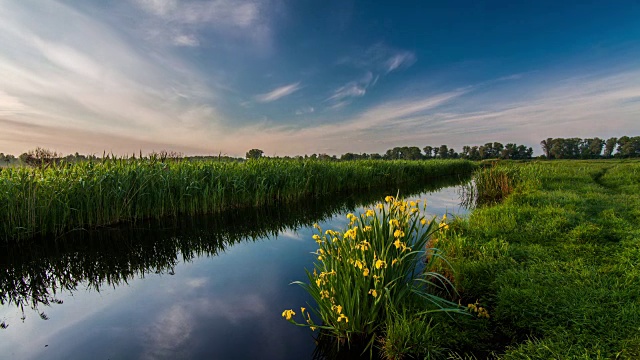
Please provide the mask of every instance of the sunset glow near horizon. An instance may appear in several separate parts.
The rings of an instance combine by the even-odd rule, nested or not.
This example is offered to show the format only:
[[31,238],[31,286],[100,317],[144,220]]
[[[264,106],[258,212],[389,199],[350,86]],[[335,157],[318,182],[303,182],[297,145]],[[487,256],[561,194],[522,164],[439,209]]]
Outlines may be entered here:
[[634,1],[601,2],[553,1],[526,2],[490,1],[423,2],[186,0],[62,1],[0,0],[0,152],[17,155],[39,146],[65,153],[124,154],[165,150],[192,155],[216,155],[243,156],[248,149],[261,148],[266,156],[311,154],[382,153],[395,146],[437,146],[445,144],[460,151],[463,146],[495,142],[525,144],[541,154],[539,142],[548,137],[606,137],[640,134],[640,6]]

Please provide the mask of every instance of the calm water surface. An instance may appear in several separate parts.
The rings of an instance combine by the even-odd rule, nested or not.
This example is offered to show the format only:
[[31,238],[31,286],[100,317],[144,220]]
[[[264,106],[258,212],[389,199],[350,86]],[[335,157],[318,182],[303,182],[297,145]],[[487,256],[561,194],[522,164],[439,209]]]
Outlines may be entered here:
[[[281,312],[287,308],[298,309],[311,300],[299,286],[289,285],[294,280],[306,280],[304,269],[312,269],[316,245],[312,238],[314,221],[324,229],[343,229],[347,224],[346,213],[368,207],[388,193],[382,192],[269,209],[228,212],[214,218],[191,218],[141,226],[103,229],[89,233],[77,232],[55,242],[50,240],[5,248],[0,256],[0,321],[9,327],[0,330],[0,357],[20,359],[66,359],[73,358],[118,359],[198,358],[215,359],[299,359],[318,357],[312,331],[307,328],[296,327],[282,319]],[[444,212],[462,214],[457,188],[449,186],[433,192],[433,188],[409,197],[427,199],[429,212],[441,216]],[[405,193],[415,193],[416,189],[406,189]]]

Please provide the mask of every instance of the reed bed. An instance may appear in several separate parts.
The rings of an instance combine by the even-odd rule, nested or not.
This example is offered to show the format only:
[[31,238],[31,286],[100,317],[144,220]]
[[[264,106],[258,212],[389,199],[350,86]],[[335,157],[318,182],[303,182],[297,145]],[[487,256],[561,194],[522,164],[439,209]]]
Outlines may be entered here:
[[423,182],[431,178],[472,172],[474,164],[463,160],[436,161],[374,161],[336,162],[265,159],[242,162],[231,162],[171,160],[165,162],[153,157],[142,159],[120,159],[106,158],[101,160],[74,164],[55,164],[46,168],[33,168],[25,167],[4,169],[0,174],[0,235],[5,241],[19,241],[38,235],[59,235],[72,229],[97,227],[127,221],[183,215],[209,214],[228,209],[288,203],[331,194],[364,191],[377,187]]
[[474,172],[472,177],[472,181],[464,185],[461,190],[461,196],[463,204],[467,207],[472,208],[478,206],[492,205],[501,202],[512,193],[521,177],[520,171],[524,171],[513,163],[509,163],[501,164],[495,163],[490,166],[483,167]]

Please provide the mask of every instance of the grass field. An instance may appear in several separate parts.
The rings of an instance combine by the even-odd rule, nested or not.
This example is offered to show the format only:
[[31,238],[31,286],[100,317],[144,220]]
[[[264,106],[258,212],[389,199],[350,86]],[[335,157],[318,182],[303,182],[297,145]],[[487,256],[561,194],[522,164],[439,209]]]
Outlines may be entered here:
[[447,235],[440,238],[437,245],[444,251],[454,270],[447,274],[460,290],[462,304],[477,302],[489,310],[490,319],[437,316],[433,341],[444,353],[457,358],[548,359],[640,359],[640,161],[564,161],[500,164],[500,173],[507,173],[516,182],[513,192],[500,203],[476,208],[467,219],[455,221]]
[[38,235],[58,235],[72,229],[93,227],[148,218],[215,213],[225,209],[297,202],[307,198],[359,191],[365,191],[382,186],[391,186],[409,183],[423,183],[431,178],[471,172],[475,166],[472,162],[461,160],[405,161],[365,161],[337,162],[264,159],[244,162],[188,161],[161,161],[156,158],[141,159],[110,159],[72,164],[59,164],[44,168],[25,167],[2,169],[0,179],[0,237],[6,241],[18,241]]

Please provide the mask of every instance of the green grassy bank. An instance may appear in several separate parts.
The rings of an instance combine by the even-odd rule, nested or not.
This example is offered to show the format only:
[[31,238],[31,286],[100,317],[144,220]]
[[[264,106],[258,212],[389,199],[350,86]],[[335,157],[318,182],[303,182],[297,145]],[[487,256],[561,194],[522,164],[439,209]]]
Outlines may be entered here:
[[434,319],[438,326],[431,339],[434,345],[453,358],[547,359],[640,359],[640,161],[555,161],[499,165],[513,179],[514,189],[501,203],[478,207],[467,219],[453,222],[450,232],[440,237],[436,245],[444,251],[454,270],[448,274],[460,292],[462,304],[478,302],[489,311],[490,318],[438,316]]
[[335,162],[266,159],[243,162],[226,162],[204,161],[200,162],[172,161],[163,162],[158,159],[108,159],[101,161],[53,165],[44,169],[26,167],[1,169],[0,178],[0,237],[6,241],[16,241],[39,235],[57,235],[74,228],[92,227],[147,218],[158,218],[183,214],[201,214],[214,213],[225,209],[301,201],[305,198],[372,189],[376,187],[422,182],[430,178],[471,172],[475,165],[471,162],[462,160],[402,161],[369,161]]

